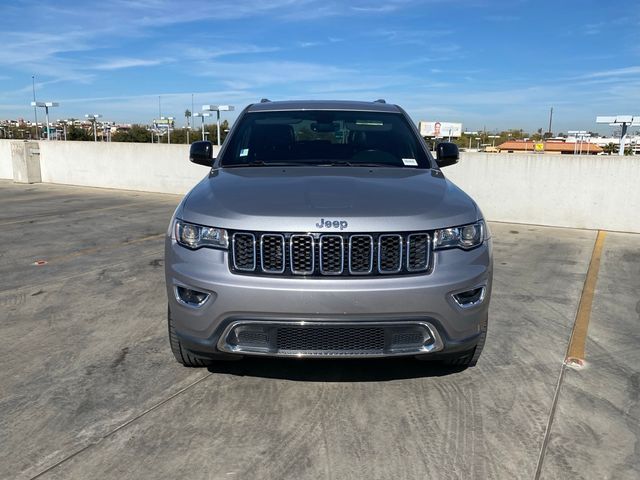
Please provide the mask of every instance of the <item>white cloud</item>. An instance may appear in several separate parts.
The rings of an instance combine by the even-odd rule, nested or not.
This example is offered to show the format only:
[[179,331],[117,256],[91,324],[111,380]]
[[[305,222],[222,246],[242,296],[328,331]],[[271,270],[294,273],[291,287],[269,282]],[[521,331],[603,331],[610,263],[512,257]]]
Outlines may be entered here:
[[115,58],[92,67],[98,70],[115,70],[128,68],[156,66],[173,61],[169,58],[163,59],[155,59],[123,58]]
[[599,71],[598,71],[583,75],[577,78],[587,79],[622,76],[623,75],[640,75],[640,66],[631,66],[629,67]]

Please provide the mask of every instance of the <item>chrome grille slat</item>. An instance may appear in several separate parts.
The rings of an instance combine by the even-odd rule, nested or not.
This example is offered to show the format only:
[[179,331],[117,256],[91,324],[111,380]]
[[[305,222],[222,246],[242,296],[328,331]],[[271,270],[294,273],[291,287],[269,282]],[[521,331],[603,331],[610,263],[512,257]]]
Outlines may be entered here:
[[365,275],[371,273],[373,268],[373,258],[374,254],[373,243],[373,237],[370,235],[355,234],[350,236],[349,241],[349,258],[348,262],[349,272],[353,275]]
[[260,251],[261,267],[263,271],[270,273],[283,273],[285,269],[285,257],[284,236],[281,234],[263,234],[260,238]]
[[251,233],[234,233],[232,237],[233,264],[237,270],[247,272],[256,270],[256,259],[255,236]]
[[324,275],[341,275],[344,270],[344,246],[343,237],[340,235],[322,235],[320,239],[320,261],[320,273]]
[[430,240],[430,236],[425,233],[420,233],[418,234],[409,234],[407,237],[407,270],[410,272],[416,272],[428,269],[431,251]]
[[402,253],[403,237],[398,234],[384,234],[379,236],[378,243],[378,271],[383,274],[396,273],[401,272],[403,262]]
[[315,240],[312,235],[306,234],[295,234],[290,236],[290,266],[292,274],[301,275],[306,275],[314,273],[315,263]]
[[432,254],[431,232],[366,233],[325,233],[245,232],[230,232],[231,240],[231,248],[229,259],[230,269],[238,274],[328,277],[425,274],[429,272]]

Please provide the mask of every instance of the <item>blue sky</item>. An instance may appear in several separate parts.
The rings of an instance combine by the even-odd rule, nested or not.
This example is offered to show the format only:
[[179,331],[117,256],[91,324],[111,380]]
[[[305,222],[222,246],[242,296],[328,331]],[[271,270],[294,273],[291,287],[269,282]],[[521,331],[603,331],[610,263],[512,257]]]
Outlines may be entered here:
[[554,106],[554,130],[596,129],[596,114],[640,114],[640,2],[633,0],[499,1],[489,0],[357,0],[340,2],[332,0],[223,0],[199,2],[187,0],[17,1],[0,0],[0,118],[33,118],[31,76],[35,73],[37,99],[61,102],[53,118],[83,117],[87,113],[101,113],[107,120],[148,123],[158,115],[158,96],[162,96],[162,114],[175,116],[182,124],[193,93],[196,110],[207,103],[234,104],[238,109],[263,97],[273,99],[346,99],[369,100],[380,98],[402,105],[415,120],[461,121],[466,129],[547,128],[549,107]]

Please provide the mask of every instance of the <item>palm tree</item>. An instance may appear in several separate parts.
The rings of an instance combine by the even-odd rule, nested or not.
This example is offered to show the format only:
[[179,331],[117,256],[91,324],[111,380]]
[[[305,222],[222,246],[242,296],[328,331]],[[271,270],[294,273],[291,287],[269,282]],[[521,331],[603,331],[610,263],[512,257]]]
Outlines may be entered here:
[[617,151],[617,148],[615,144],[613,143],[609,143],[603,147],[603,151],[608,154],[611,155]]
[[191,111],[188,109],[186,109],[184,113],[185,119],[186,117],[187,127],[187,144],[191,143],[190,142],[189,138],[190,126],[190,119],[192,115]]

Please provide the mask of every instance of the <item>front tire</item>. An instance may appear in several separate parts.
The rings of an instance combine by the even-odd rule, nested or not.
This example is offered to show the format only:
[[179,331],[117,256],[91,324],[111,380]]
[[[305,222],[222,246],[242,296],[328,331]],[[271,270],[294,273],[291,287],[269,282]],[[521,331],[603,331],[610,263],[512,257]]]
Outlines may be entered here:
[[467,368],[476,366],[478,360],[483,350],[485,344],[488,327],[488,315],[486,315],[483,320],[480,326],[480,334],[476,346],[472,349],[462,353],[441,359],[443,364],[449,366],[453,366]]
[[175,331],[175,327],[172,319],[170,310],[168,308],[167,320],[168,318],[168,326],[169,340],[172,352],[176,360],[183,365],[187,367],[198,368],[206,367],[211,365],[213,361],[196,356],[183,347]]

